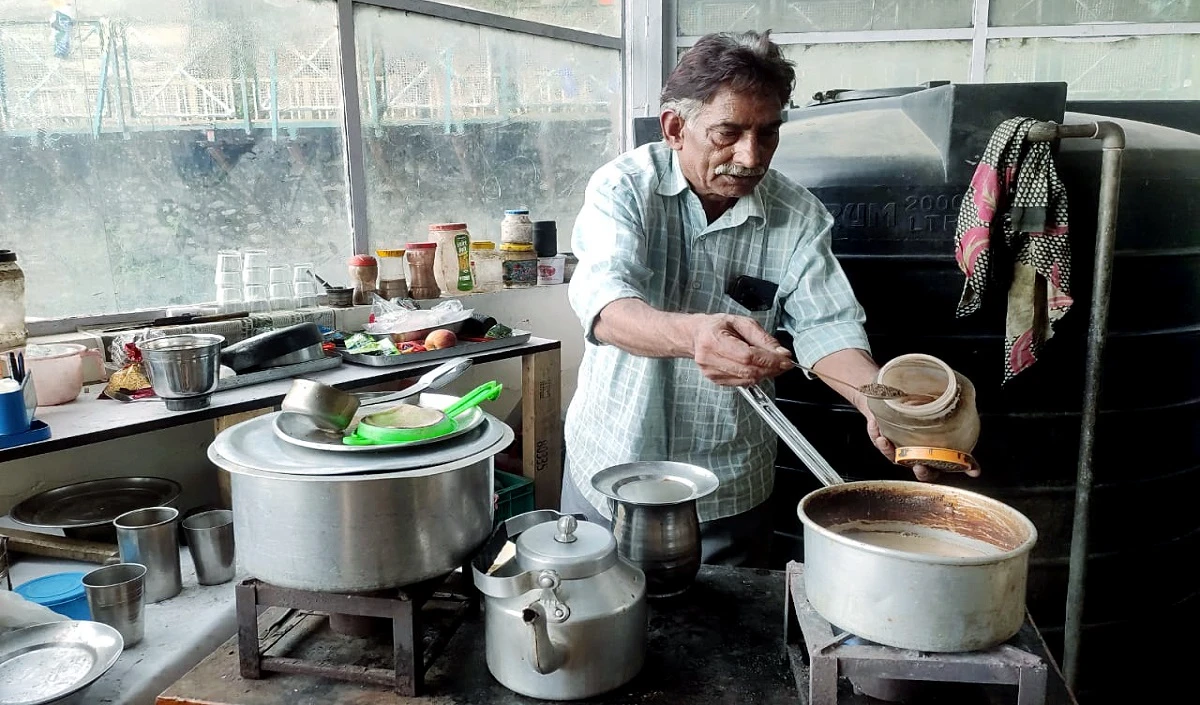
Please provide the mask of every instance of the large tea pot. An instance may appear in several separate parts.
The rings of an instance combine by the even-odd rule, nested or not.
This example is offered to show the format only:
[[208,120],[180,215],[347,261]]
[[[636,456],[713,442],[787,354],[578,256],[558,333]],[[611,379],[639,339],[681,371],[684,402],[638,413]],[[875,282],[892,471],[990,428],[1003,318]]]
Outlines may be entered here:
[[[499,526],[472,565],[475,584],[485,597],[486,660],[491,673],[502,685],[522,695],[549,700],[570,700],[591,697],[620,687],[637,675],[643,665],[647,626],[645,573],[618,556],[615,539],[609,531],[576,515],[565,515],[548,509],[514,516]],[[493,564],[508,540],[516,538],[516,557],[493,569]]]

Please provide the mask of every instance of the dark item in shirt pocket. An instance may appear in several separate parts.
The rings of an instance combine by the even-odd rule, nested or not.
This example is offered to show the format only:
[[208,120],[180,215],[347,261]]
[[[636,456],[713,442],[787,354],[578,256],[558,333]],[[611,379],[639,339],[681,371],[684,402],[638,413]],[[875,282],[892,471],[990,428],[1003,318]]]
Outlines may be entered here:
[[750,311],[764,311],[769,310],[773,307],[778,285],[766,280],[745,275],[740,275],[731,281],[726,292],[729,297]]

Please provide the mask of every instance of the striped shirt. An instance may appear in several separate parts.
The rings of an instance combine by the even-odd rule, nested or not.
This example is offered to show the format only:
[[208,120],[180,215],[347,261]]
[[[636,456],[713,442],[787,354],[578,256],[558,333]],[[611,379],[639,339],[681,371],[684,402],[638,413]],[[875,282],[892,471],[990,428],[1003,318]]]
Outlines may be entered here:
[[[864,329],[864,314],[830,248],[831,215],[809,191],[770,169],[756,189],[709,225],[699,198],[689,187],[674,151],[663,141],[629,151],[598,170],[590,180],[572,238],[573,251],[579,260],[569,287],[570,303],[582,322],[586,338],[577,389],[568,409],[565,432],[568,477],[604,516],[610,516],[604,497],[592,488],[590,478],[605,467],[638,460],[674,460],[709,468],[720,478],[720,489],[698,503],[701,522],[746,512],[767,499],[772,492],[777,441],[770,429],[735,390],[709,382],[692,359],[643,358],[596,340],[593,325],[605,305],[622,298],[636,298],[663,312],[726,313],[751,317],[770,333],[782,328],[793,336],[796,359],[807,367],[833,352],[850,348],[869,349]],[[769,311],[750,311],[725,294],[728,283],[743,274],[778,284],[777,298]],[[773,384],[764,381],[763,388],[773,394]]]

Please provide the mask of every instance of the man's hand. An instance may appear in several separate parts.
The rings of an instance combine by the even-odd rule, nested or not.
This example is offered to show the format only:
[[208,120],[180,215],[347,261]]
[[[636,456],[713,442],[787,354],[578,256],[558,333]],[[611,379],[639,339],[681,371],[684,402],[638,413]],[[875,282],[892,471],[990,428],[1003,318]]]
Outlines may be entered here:
[[763,329],[751,318],[726,314],[694,315],[693,338],[693,356],[702,373],[713,382],[725,386],[748,386],[776,376],[795,367],[789,351]]

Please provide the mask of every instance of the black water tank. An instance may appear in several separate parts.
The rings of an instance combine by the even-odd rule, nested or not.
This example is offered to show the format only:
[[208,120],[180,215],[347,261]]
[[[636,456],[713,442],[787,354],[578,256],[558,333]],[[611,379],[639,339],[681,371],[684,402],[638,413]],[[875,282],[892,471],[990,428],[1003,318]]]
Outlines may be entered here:
[[[789,111],[773,166],[811,189],[834,214],[833,247],[868,315],[867,328],[876,358],[881,362],[902,353],[921,352],[938,356],[974,381],[983,425],[976,453],[985,471],[981,478],[943,477],[946,482],[979,490],[1022,510],[1040,529],[1029,581],[1029,610],[1061,659],[1095,232],[1101,145],[1092,140],[1066,140],[1059,145],[1055,163],[1069,190],[1075,304],[1037,364],[1002,388],[1003,302],[964,320],[953,315],[964,281],[953,260],[953,237],[959,204],[989,136],[1002,119],[1022,115],[1064,123],[1092,122],[1106,117],[1065,112],[1066,84],[961,84],[917,90],[894,97],[839,102]],[[1153,685],[1154,665],[1165,658],[1176,633],[1194,640],[1198,598],[1192,567],[1200,554],[1196,501],[1200,491],[1200,136],[1148,123],[1114,120],[1127,131],[1110,318],[1096,446],[1079,688],[1083,702],[1110,702],[1123,680],[1134,697]],[[862,419],[820,384],[791,373],[779,383],[780,407],[847,479],[897,478],[908,472],[884,462],[866,440]],[[777,475],[774,567],[803,555],[795,509],[800,497],[819,485],[782,444]]]

